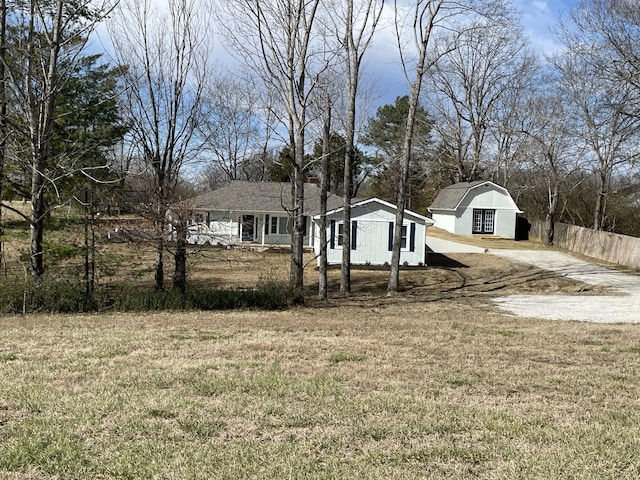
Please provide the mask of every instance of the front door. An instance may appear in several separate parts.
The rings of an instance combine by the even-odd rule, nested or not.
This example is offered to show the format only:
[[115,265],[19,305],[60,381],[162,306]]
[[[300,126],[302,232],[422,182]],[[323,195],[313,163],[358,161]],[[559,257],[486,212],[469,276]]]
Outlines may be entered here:
[[474,234],[494,234],[495,214],[495,210],[489,209],[473,209],[473,228],[472,230]]
[[255,226],[255,219],[254,215],[242,215],[242,242],[254,242]]

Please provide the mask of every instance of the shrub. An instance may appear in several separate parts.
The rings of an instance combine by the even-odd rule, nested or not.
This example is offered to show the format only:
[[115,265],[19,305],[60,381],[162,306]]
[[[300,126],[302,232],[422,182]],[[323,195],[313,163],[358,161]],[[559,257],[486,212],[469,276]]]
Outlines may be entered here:
[[68,313],[93,311],[97,308],[93,299],[86,294],[84,286],[76,282],[62,281],[45,275],[34,282],[28,279],[22,282],[12,282],[5,280],[0,286],[0,310],[4,313],[19,313],[23,312],[30,313],[36,312],[57,313]]
[[87,296],[83,284],[43,277],[37,284],[29,282],[0,282],[0,313],[33,313],[37,312],[56,313],[68,313],[104,310],[110,309],[120,311],[169,311],[199,309],[205,310],[252,309],[277,310],[286,308],[290,300],[289,290],[285,285],[271,282],[262,283],[254,288],[242,289],[193,289],[184,293],[174,289],[158,292],[149,287],[142,287],[129,284],[122,284],[109,288],[96,289],[92,297]]
[[107,307],[115,310],[124,311],[171,310],[187,310],[191,309],[210,310],[245,309],[253,308],[257,309],[274,310],[285,308],[289,302],[289,291],[284,285],[273,283],[263,283],[254,288],[244,289],[220,289],[216,290],[202,289],[189,290],[185,293],[173,289],[162,292],[156,292],[150,289],[133,288],[129,285],[121,285],[111,292]]

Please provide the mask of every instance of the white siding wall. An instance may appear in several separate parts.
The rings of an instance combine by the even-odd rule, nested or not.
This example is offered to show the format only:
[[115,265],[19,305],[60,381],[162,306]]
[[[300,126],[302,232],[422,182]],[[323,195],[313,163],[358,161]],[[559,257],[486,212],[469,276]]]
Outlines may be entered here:
[[456,233],[456,220],[455,213],[453,212],[439,213],[441,212],[434,211],[432,214],[432,219],[435,223],[434,222],[434,226],[442,229],[454,234]]
[[[201,225],[195,228],[191,228],[188,240],[190,244],[205,244],[209,243],[213,245],[219,244],[226,245],[231,245],[240,243],[240,237],[238,236],[240,219],[245,215],[254,215],[256,221],[254,235],[254,243],[269,245],[291,245],[291,234],[269,233],[265,233],[265,214],[257,212],[252,214],[245,212],[209,212],[209,224],[205,228]],[[307,217],[307,233],[304,238],[304,244],[310,246],[313,238],[308,235],[312,224],[311,219]],[[286,214],[277,214],[276,216],[286,217]]]
[[455,229],[454,233],[457,235],[472,235],[473,215],[473,207],[468,206],[466,207],[460,207],[457,211],[454,217],[455,221]]
[[187,239],[188,243],[193,244],[208,244],[215,245],[219,244],[226,245],[236,243],[237,239],[238,225],[237,219],[227,215],[217,215],[211,214],[208,226],[198,225],[189,229],[189,235]]
[[[391,262],[391,251],[389,251],[389,222],[395,223],[395,211],[372,201],[371,203],[354,207],[352,211],[352,222],[357,222],[356,237],[356,248],[351,250],[351,262],[355,265],[381,265]],[[402,250],[400,264],[406,262],[410,265],[418,265],[425,262],[425,240],[426,230],[423,220],[407,216],[404,223],[407,227],[407,248]],[[342,260],[342,247],[338,245],[337,239],[338,225],[342,220],[342,211],[327,218],[327,237],[329,241],[327,248],[328,264],[340,264]],[[410,252],[410,239],[411,223],[415,223],[415,244],[414,251]],[[316,229],[316,254],[319,254],[319,236],[318,229]],[[333,243],[331,239],[331,220],[335,221]]]
[[499,236],[503,238],[514,239],[516,231],[516,220],[517,214],[512,210],[496,210],[495,231],[495,235]]
[[494,209],[495,213],[494,235],[506,238],[515,238],[516,219],[517,213],[513,202],[507,194],[491,185],[484,185],[473,189],[466,195],[456,212],[433,212],[433,218],[436,226],[457,235],[473,235],[473,209]]

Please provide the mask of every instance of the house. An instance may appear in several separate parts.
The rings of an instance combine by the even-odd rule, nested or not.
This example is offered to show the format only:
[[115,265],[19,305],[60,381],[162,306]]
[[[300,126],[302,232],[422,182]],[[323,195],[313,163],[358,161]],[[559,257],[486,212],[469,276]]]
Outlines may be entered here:
[[492,235],[503,238],[514,239],[516,235],[517,214],[522,213],[512,198],[507,189],[490,181],[475,181],[458,183],[442,189],[428,209],[436,226],[456,235],[471,235],[475,234]]
[[[385,201],[374,198],[354,202],[351,207],[351,263],[357,265],[382,265],[391,261],[396,212],[396,206]],[[426,264],[425,249],[426,228],[433,224],[432,220],[413,212],[405,210],[402,231],[401,264],[416,266]],[[340,264],[342,260],[342,242],[344,229],[343,220],[343,208],[340,207],[327,212],[327,260],[329,264]],[[315,239],[314,244],[315,254],[319,254],[319,239],[320,231],[318,223],[320,215],[313,216],[315,228]]]
[[[272,245],[291,245],[292,218],[289,213],[292,207],[291,184],[284,182],[264,182],[232,181],[229,185],[193,198],[188,203],[192,219],[189,224],[187,241],[192,244],[230,245],[247,244]],[[373,198],[365,200],[353,199],[351,214],[352,264],[362,264],[381,265],[391,261],[391,245],[397,207],[380,199]],[[405,211],[401,262],[410,265],[425,264],[425,243],[426,227],[433,223],[430,219],[409,211]],[[327,202],[327,214],[328,262],[333,265],[342,263],[343,198],[330,193]],[[309,183],[305,185],[304,215],[305,219],[304,246],[319,252],[320,189],[317,184]]]
[[[189,226],[188,242],[192,244],[233,245],[243,243],[267,245],[290,245],[293,226],[293,218],[290,214],[293,205],[291,183],[283,182],[256,182],[233,180],[229,185],[198,196],[189,201],[192,221]],[[305,187],[304,209],[305,225],[304,245],[311,248],[314,238],[311,216],[320,211],[320,189],[316,184],[308,183]],[[342,204],[342,198],[336,195],[328,195],[328,208],[336,208]]]

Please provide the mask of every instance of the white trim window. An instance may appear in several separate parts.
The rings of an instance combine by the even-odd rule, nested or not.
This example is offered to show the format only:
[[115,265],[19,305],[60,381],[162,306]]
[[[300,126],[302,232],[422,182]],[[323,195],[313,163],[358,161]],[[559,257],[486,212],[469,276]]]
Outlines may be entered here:
[[[414,252],[416,249],[416,222],[409,222],[402,225],[401,247],[401,251],[405,251]],[[388,247],[388,251],[392,251],[393,247],[394,234],[395,222],[389,222]]]
[[271,235],[291,235],[291,224],[290,217],[278,216],[269,216],[269,228],[268,233]]
[[473,215],[472,234],[493,234],[495,230],[495,210],[491,209],[473,209]]
[[[344,244],[344,225],[343,221],[331,220],[329,228],[330,228],[329,237],[329,249],[342,249]],[[356,250],[357,246],[358,221],[351,221],[351,250]]]

